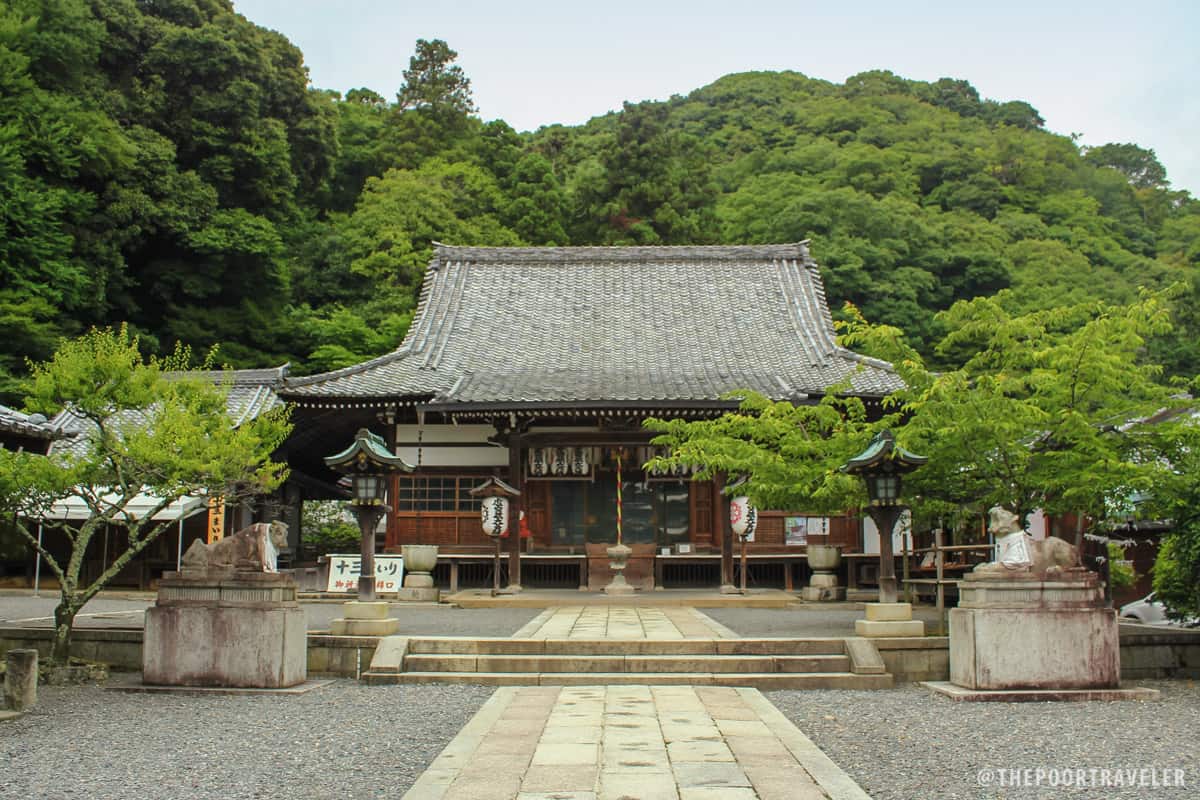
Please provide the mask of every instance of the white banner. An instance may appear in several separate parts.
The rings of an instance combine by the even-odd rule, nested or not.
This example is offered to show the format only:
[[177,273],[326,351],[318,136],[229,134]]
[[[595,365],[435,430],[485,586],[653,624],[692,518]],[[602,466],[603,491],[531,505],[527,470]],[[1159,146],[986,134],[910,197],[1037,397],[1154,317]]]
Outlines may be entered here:
[[[335,555],[331,554],[327,556],[329,563],[328,592],[357,592],[361,566],[361,555]],[[395,593],[403,586],[403,557],[399,555],[375,555],[374,560],[376,593]]]

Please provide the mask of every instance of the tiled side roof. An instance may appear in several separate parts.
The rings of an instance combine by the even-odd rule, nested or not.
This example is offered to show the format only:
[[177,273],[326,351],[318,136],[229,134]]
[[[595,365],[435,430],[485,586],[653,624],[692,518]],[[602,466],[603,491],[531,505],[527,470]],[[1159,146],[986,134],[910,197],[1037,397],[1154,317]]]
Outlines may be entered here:
[[[286,364],[278,368],[166,373],[167,378],[186,377],[207,379],[227,387],[226,410],[236,426],[242,424],[281,404],[277,391],[287,374],[288,368]],[[85,454],[88,446],[87,436],[82,435],[92,429],[89,422],[66,409],[57,415],[51,424],[56,425],[71,438],[55,442],[50,449],[51,454],[69,452],[79,455]],[[145,424],[146,418],[142,411],[128,411],[122,417],[121,424],[136,425]]]
[[889,364],[855,355],[837,345],[821,279],[804,243],[784,245],[695,247],[498,248],[438,246],[426,276],[415,320],[400,348],[390,354],[336,372],[286,381],[281,393],[285,398],[428,397],[439,403],[712,400],[729,391],[745,387],[782,400],[818,393],[852,373],[853,390],[864,395],[884,395],[900,385]]
[[42,415],[29,415],[6,406],[0,405],[0,431],[31,438],[50,439],[58,435],[58,430]]

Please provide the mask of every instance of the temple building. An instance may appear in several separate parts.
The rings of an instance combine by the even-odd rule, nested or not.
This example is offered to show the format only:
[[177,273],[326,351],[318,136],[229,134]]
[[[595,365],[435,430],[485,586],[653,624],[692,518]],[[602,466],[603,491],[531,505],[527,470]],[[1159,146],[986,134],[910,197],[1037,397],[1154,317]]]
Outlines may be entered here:
[[[415,471],[396,480],[384,545],[436,544],[454,572],[491,551],[492,543],[481,531],[478,500],[467,491],[494,475],[521,491],[511,510],[523,529],[506,543],[508,583],[599,588],[611,577],[603,549],[615,541],[619,496],[623,541],[635,549],[626,577],[640,588],[733,579],[732,547],[722,481],[693,481],[688,474],[650,474],[641,467],[654,454],[645,418],[713,418],[739,405],[728,393],[749,389],[777,400],[816,402],[828,386],[845,380],[870,406],[901,385],[891,366],[838,346],[820,275],[805,243],[778,245],[650,247],[496,248],[436,245],[408,335],[394,352],[351,367],[310,377],[285,379],[276,391],[294,407],[295,430],[286,448],[294,479],[315,487],[334,484],[319,459],[343,448],[362,425],[382,434]],[[792,583],[788,554],[800,555],[805,540],[859,544],[857,521],[764,512],[751,549]]]

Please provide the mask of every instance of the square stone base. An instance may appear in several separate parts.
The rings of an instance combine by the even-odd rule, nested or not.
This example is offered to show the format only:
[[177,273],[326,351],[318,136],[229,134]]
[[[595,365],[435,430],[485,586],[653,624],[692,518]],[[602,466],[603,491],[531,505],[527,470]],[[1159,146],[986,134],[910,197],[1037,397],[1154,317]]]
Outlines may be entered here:
[[1115,610],[1110,608],[956,608],[950,610],[950,678],[953,683],[968,689],[993,690],[1031,689],[1114,689],[1118,687],[1120,673],[1118,631]]
[[440,591],[436,588],[427,588],[405,587],[398,590],[396,594],[396,599],[400,601],[409,602],[439,602],[440,596]]
[[1125,689],[1040,689],[984,690],[968,689],[945,681],[927,681],[919,684],[955,701],[984,702],[1106,701],[1131,700],[1158,700],[1161,694],[1158,690],[1137,687]]
[[373,619],[348,619],[344,618],[332,620],[330,627],[330,634],[337,636],[388,636],[399,632],[399,620],[395,618]]
[[845,587],[835,586],[829,587],[809,586],[802,589],[800,594],[803,600],[811,602],[840,601],[845,600],[846,595],[846,591]]
[[299,606],[197,605],[152,606],[146,613],[143,652],[143,683],[158,685],[204,687],[283,688],[303,683],[306,679],[306,616]]
[[892,620],[878,621],[866,619],[855,620],[855,631],[857,636],[868,638],[911,637],[923,637],[925,633],[923,621],[917,620]]
[[866,620],[871,621],[912,621],[912,607],[910,603],[880,603],[865,603],[864,608]]

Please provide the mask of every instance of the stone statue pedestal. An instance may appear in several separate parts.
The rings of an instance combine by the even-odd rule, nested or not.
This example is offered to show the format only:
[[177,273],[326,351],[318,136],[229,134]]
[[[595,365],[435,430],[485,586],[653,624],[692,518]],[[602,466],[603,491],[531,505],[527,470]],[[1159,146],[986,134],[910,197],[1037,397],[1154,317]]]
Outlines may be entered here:
[[330,634],[342,636],[386,636],[396,634],[399,629],[399,619],[388,617],[388,603],[384,601],[350,601],[343,604],[344,617],[331,622]]
[[160,583],[156,605],[146,611],[143,652],[143,683],[154,685],[241,688],[287,688],[307,680],[306,618],[296,599],[296,584],[290,576],[275,573],[239,572],[229,569],[215,568],[166,574]]
[[1119,686],[1120,666],[1116,610],[1104,606],[1103,586],[1095,573],[1071,570],[1056,576],[1037,578],[1021,572],[1013,576],[968,574],[960,584],[960,606],[950,610],[950,682],[960,687],[979,690],[1112,689]]

